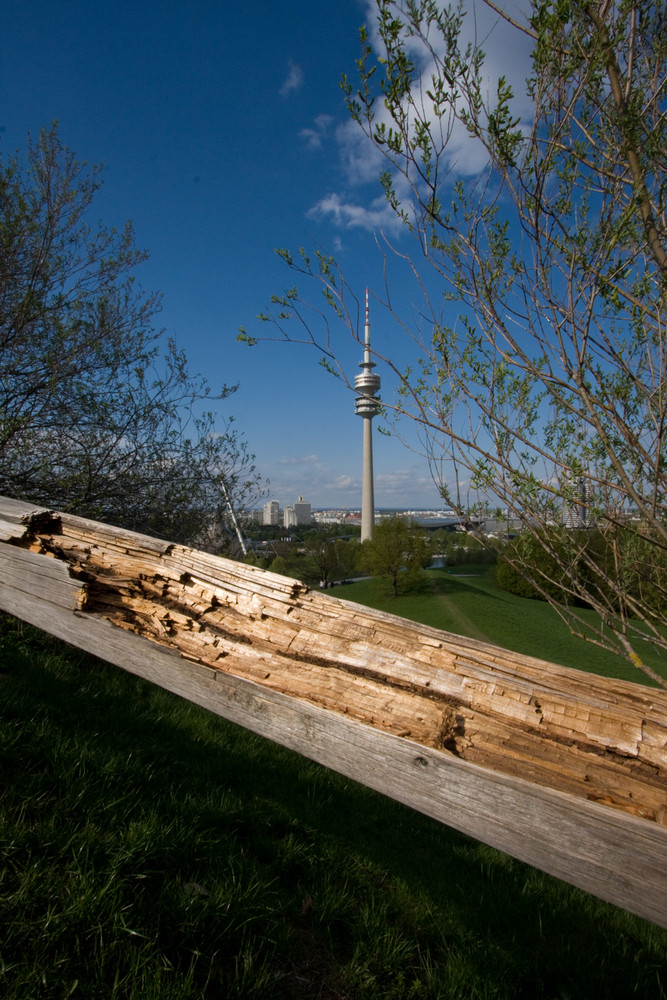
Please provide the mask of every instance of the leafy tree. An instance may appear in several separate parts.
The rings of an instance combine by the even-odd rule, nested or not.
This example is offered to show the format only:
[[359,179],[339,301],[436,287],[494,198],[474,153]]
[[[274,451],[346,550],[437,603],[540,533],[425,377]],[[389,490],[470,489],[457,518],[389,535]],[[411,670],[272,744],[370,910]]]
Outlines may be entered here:
[[340,579],[344,580],[350,577],[356,572],[360,551],[357,538],[353,540],[335,539],[334,546],[337,562],[336,572]]
[[314,534],[306,541],[305,551],[314,564],[322,586],[326,587],[335,576],[338,565],[338,559],[335,547],[335,541],[327,537]]
[[[526,531],[521,533],[507,545],[504,558],[497,567],[496,578],[498,585],[509,592],[525,598],[544,600],[547,595],[555,601],[564,602],[567,585],[567,575],[561,571],[561,564],[565,561],[567,543],[572,540],[569,532],[563,532],[558,540],[552,536],[546,544],[542,544],[539,534],[533,531]],[[558,548],[558,559],[554,558],[552,552]]]
[[274,559],[271,562],[269,568],[271,572],[281,575],[289,575],[288,571],[289,569],[288,563],[286,557],[282,555],[276,555]]
[[320,584],[325,587],[331,582],[337,579],[344,579],[352,574],[358,557],[359,548],[356,543],[330,537],[320,529],[311,533],[306,541],[305,550],[315,566]]
[[185,355],[152,326],[161,303],[158,295],[144,293],[135,282],[133,271],[147,256],[136,248],[130,224],[119,231],[90,223],[91,205],[101,183],[99,167],[89,168],[62,144],[55,126],[29,142],[25,164],[17,156],[0,161],[0,492],[183,541],[201,540],[212,515],[224,521],[231,505],[242,507],[259,484],[251,457],[231,423],[219,434],[209,405],[226,399],[234,389],[226,386],[214,395],[205,381],[189,372]]
[[362,545],[362,562],[373,575],[385,576],[389,578],[394,596],[411,588],[418,577],[420,569],[430,563],[431,551],[423,532],[416,529],[404,518],[395,517],[383,520],[374,526],[372,539],[364,541]]
[[594,589],[601,589],[603,580],[614,581],[608,588],[605,598],[619,616],[629,616],[632,601],[640,601],[664,619],[667,608],[664,592],[667,581],[667,557],[663,549],[646,539],[639,539],[636,532],[628,530],[619,534],[618,543],[610,547],[606,533],[596,529],[576,530],[551,527],[546,540],[537,532],[523,532],[508,545],[504,561],[498,566],[497,581],[501,587],[520,596],[543,599],[546,594],[561,604],[577,601],[580,606],[588,606],[584,595]]
[[478,535],[471,532],[438,530],[431,537],[431,548],[434,555],[443,556],[449,566],[466,563],[489,564],[496,561],[497,551],[497,545],[492,546]]
[[[362,30],[357,86],[342,80],[350,114],[387,161],[380,180],[390,206],[416,241],[417,251],[398,255],[423,290],[419,324],[397,317],[414,343],[415,359],[408,369],[385,357],[401,384],[394,414],[416,420],[434,468],[448,469],[440,483],[444,499],[459,511],[507,508],[509,518],[519,518],[553,562],[555,575],[568,581],[558,600],[540,580],[531,581],[584,638],[621,654],[649,673],[638,652],[644,640],[666,651],[663,576],[654,573],[650,601],[638,578],[640,562],[632,553],[667,552],[667,340],[665,336],[667,267],[665,166],[667,155],[665,71],[667,40],[664,5],[637,0],[534,0],[521,21],[486,1],[532,48],[532,68],[522,96],[531,113],[520,116],[508,80],[487,80],[483,50],[466,28],[464,6],[443,7],[437,0],[377,0],[377,33]],[[294,255],[278,251],[290,266],[319,280],[328,304],[358,337],[356,300],[333,259],[322,253]],[[281,326],[292,316],[302,321],[332,367],[337,367],[335,338],[315,336],[296,288],[275,299],[280,313],[263,315]],[[580,544],[564,559],[550,526],[596,526],[612,559],[600,561],[589,545]],[[453,157],[463,135],[482,168],[455,178]],[[598,611],[601,625],[594,630],[576,609],[583,602]],[[514,567],[531,575],[516,550]],[[572,573],[572,553],[587,572]]]

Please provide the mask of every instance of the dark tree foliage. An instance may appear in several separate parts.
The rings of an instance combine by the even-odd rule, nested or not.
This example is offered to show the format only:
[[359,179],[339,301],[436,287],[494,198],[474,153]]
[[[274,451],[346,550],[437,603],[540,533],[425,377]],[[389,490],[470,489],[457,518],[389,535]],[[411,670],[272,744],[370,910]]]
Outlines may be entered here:
[[55,126],[29,141],[25,163],[17,156],[0,160],[0,493],[182,541],[200,540],[212,517],[226,518],[230,503],[241,507],[258,485],[256,474],[244,443],[230,423],[218,434],[211,406],[229,397],[234,386],[212,393],[205,380],[189,371],[185,355],[153,325],[160,306],[160,296],[142,291],[133,273],[147,255],[135,247],[131,224],[117,232],[91,220],[91,206],[101,183],[100,169],[81,162],[63,144]]
[[357,543],[330,536],[321,531],[311,533],[305,544],[305,552],[310,559],[316,571],[316,579],[313,581],[326,588],[331,583],[345,579],[353,574],[360,550]]
[[633,606],[637,603],[650,607],[656,618],[667,619],[667,602],[664,595],[667,584],[667,559],[662,548],[646,540],[640,543],[631,528],[620,533],[614,545],[610,546],[606,533],[596,528],[573,530],[551,527],[547,533],[525,531],[509,543],[497,570],[497,582],[503,589],[515,594],[533,599],[552,600],[562,605],[572,602],[581,607],[593,607],[584,595],[604,589],[604,599],[620,618],[633,616]]

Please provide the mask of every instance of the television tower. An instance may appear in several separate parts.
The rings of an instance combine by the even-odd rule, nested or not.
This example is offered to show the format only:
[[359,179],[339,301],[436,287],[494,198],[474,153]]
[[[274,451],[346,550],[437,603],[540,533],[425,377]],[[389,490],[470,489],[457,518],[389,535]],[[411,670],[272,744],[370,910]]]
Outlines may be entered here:
[[360,394],[355,401],[355,413],[363,418],[363,466],[361,528],[361,542],[372,538],[374,518],[374,492],[372,438],[372,420],[380,408],[380,400],[375,396],[380,388],[380,377],[371,370],[376,366],[371,359],[368,289],[366,289],[364,360],[359,364],[363,372],[355,378],[355,388]]

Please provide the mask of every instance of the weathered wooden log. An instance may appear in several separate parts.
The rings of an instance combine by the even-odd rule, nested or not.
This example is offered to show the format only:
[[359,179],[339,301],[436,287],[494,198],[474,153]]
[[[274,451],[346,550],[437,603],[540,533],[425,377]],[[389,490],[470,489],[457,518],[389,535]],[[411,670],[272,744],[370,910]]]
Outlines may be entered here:
[[550,664],[310,591],[297,581],[166,542],[0,498],[0,607],[50,632],[513,855],[661,925],[667,927],[667,693]]

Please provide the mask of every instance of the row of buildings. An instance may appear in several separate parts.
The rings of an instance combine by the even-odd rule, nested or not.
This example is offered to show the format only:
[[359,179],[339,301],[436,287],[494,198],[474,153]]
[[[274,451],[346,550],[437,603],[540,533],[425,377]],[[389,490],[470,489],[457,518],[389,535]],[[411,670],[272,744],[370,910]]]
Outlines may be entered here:
[[279,502],[274,500],[266,503],[261,511],[261,522],[265,525],[281,525],[288,528],[298,525],[310,524],[312,520],[311,504],[304,500],[303,496],[299,496],[298,500],[291,505],[281,508]]

